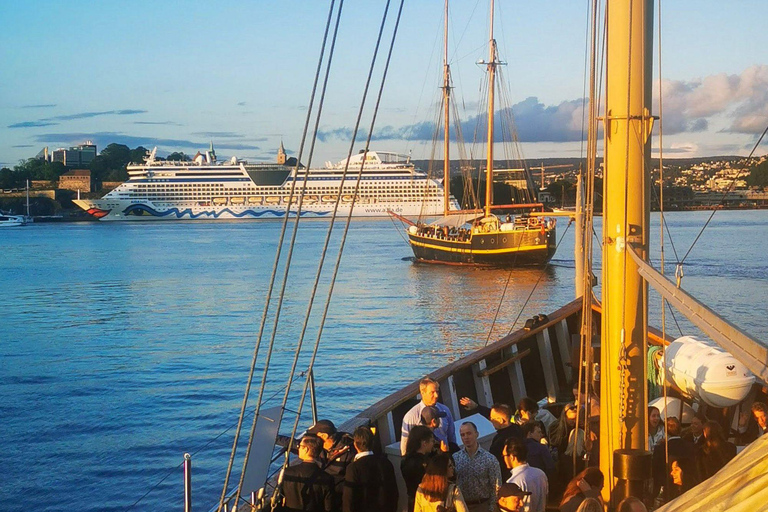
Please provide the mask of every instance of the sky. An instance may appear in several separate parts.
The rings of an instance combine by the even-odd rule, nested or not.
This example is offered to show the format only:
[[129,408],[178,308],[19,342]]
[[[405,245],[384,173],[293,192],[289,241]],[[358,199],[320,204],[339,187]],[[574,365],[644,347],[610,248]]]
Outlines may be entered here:
[[[48,147],[52,150],[92,140],[100,150],[111,142],[157,149],[160,155],[180,150],[191,155],[213,143],[219,157],[235,156],[252,161],[274,161],[281,140],[290,155],[298,155],[330,0],[172,1],[82,1],[0,0],[0,166],[10,167]],[[655,55],[654,113],[658,115],[658,80],[661,75],[665,157],[747,155],[768,123],[768,31],[764,27],[768,6],[764,0],[666,0],[662,2],[662,70]],[[503,74],[523,153],[526,158],[581,157],[587,0],[497,0],[495,36],[504,65]],[[374,130],[372,149],[412,153],[415,159],[429,157],[441,71],[443,2],[439,0],[408,0],[405,4]],[[357,152],[365,140],[350,143],[385,1],[381,0],[346,0],[311,165],[343,159],[352,145]],[[449,55],[465,138],[472,140],[484,71],[476,62],[487,57],[487,0],[462,0],[451,3]],[[384,40],[362,125],[367,132],[389,40]],[[305,147],[302,162],[309,161],[309,146]],[[766,154],[765,141],[756,154]]]

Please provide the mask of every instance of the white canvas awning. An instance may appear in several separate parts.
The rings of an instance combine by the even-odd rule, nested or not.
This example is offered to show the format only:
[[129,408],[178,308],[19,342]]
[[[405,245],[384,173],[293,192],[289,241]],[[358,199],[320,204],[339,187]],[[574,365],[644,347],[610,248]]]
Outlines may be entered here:
[[716,474],[676,499],[659,508],[656,512],[689,512],[700,511],[737,512],[751,512],[768,510],[768,435],[764,435],[748,446]]
[[463,213],[461,214],[449,215],[438,219],[428,225],[438,227],[459,227],[465,224],[470,223],[479,218],[483,217],[483,213]]

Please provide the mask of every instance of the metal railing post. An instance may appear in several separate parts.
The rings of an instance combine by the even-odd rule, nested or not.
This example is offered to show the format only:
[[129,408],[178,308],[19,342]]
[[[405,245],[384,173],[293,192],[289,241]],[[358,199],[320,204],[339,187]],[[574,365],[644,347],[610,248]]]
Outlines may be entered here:
[[183,470],[184,476],[184,508],[185,512],[191,512],[192,507],[191,494],[191,469],[192,465],[191,460],[191,456],[189,453],[185,453],[184,456]]

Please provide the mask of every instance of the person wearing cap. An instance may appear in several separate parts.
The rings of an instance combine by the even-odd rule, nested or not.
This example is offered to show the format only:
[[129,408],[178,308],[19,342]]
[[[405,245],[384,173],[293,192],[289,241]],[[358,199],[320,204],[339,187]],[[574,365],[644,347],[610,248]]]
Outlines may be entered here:
[[478,433],[476,425],[469,421],[465,421],[460,428],[460,435],[464,447],[453,455],[455,461],[457,482],[470,512],[494,512],[497,492],[501,484],[501,474],[499,464],[495,457],[478,444]]
[[320,458],[322,450],[322,441],[312,434],[302,437],[298,444],[298,452],[301,463],[286,467],[281,478],[284,501],[284,510],[288,512],[313,511],[331,512],[334,508],[334,483],[332,477],[322,470]]
[[523,491],[517,484],[511,483],[504,483],[499,488],[497,504],[499,508],[502,512],[523,512],[524,502],[526,497],[530,496],[530,492]]
[[357,452],[352,463],[348,467],[346,471],[343,494],[343,512],[395,512],[398,504],[399,494],[393,465],[385,456],[373,453],[374,435],[368,427],[362,426],[356,429],[354,433],[354,446]]
[[410,409],[403,418],[401,433],[401,454],[405,455],[407,440],[410,429],[415,425],[424,424],[422,410],[427,407],[433,407],[436,411],[427,412],[427,420],[432,424],[436,425],[432,430],[443,451],[449,451],[451,443],[455,444],[456,440],[454,421],[449,409],[443,404],[437,402],[439,395],[439,384],[428,376],[419,381],[419,388],[421,396],[421,401]]
[[347,468],[354,458],[355,452],[352,439],[348,434],[338,432],[333,422],[324,418],[311,426],[306,433],[314,435],[322,440],[324,453],[323,462],[322,466],[325,472],[333,478],[335,485],[335,509],[340,509],[345,475]]
[[543,471],[537,468],[529,466],[527,462],[527,448],[524,442],[515,438],[510,438],[507,442],[504,448],[504,453],[506,464],[511,470],[511,476],[507,482],[517,484],[523,491],[530,492],[530,496],[525,498],[526,512],[545,512],[549,489],[547,476]]

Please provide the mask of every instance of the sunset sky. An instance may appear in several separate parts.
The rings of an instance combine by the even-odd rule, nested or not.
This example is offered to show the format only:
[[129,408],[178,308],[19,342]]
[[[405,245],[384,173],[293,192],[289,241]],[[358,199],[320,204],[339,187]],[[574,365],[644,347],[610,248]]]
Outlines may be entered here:
[[[155,2],[0,0],[0,165],[9,167],[47,147],[53,149],[93,140],[100,150],[110,142],[157,148],[161,155],[177,150],[193,154],[213,142],[219,156],[236,156],[254,161],[272,161],[281,139],[291,155],[298,151],[329,2],[317,0]],[[726,2],[679,0],[662,3],[664,150],[670,157],[747,154],[768,123],[768,31],[764,27],[768,6],[764,0]],[[496,33],[515,120],[526,158],[581,157],[581,116],[584,83],[587,1],[555,0],[532,2],[498,0]],[[412,149],[415,159],[428,157],[442,52],[442,1],[413,0],[406,3],[375,131],[373,149],[406,152]],[[384,4],[378,0],[346,0],[313,166],[346,157]],[[471,140],[484,69],[474,63],[487,57],[487,1],[452,2],[450,55],[466,138]],[[370,123],[370,108],[363,119],[364,127]]]

